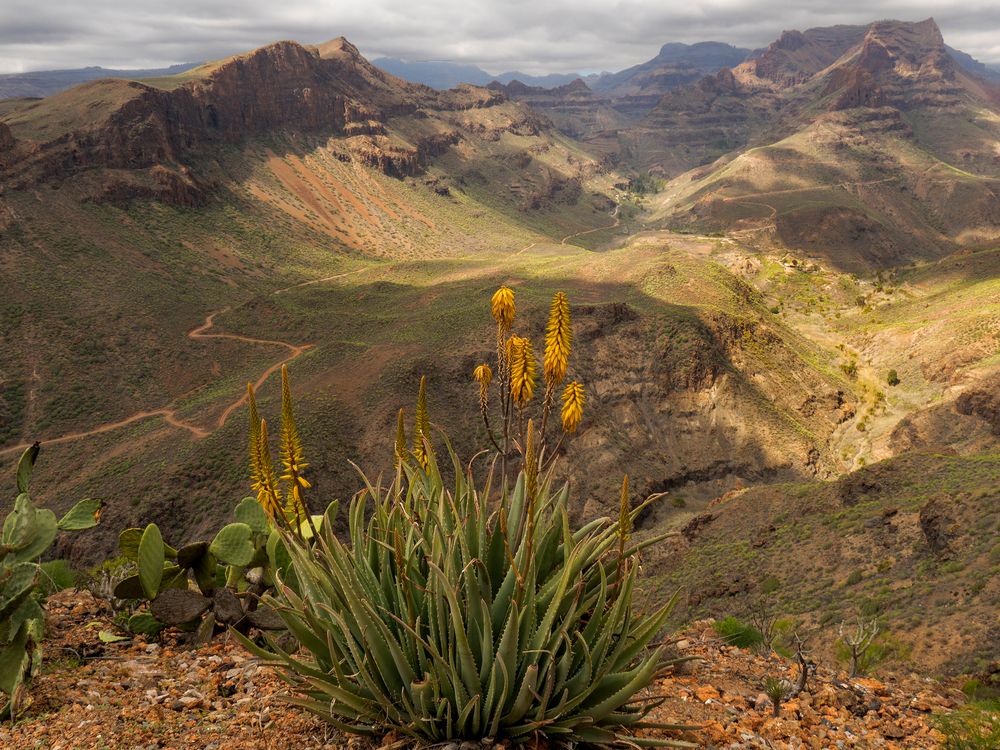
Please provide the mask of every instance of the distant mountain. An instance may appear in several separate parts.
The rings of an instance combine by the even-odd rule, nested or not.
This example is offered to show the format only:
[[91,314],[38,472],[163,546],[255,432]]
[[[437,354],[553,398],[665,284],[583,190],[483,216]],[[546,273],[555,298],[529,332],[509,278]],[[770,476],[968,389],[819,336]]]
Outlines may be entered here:
[[752,51],[748,49],[738,48],[726,43],[709,41],[692,44],[668,43],[662,46],[658,54],[650,60],[615,73],[602,75],[591,85],[595,91],[612,95],[627,95],[628,89],[645,90],[653,86],[664,88],[688,83],[706,74],[712,74],[725,67],[733,67],[745,61]]
[[653,109],[664,95],[677,88],[696,81],[723,68],[733,67],[746,60],[751,51],[720,42],[701,42],[696,44],[668,43],[662,47],[655,58],[615,73],[606,73],[574,78],[569,82],[557,83],[561,76],[536,77],[505,74],[496,78],[504,85],[497,87],[509,97],[522,102],[550,117],[559,129],[574,137],[587,137],[603,131],[612,131],[636,122]]
[[180,74],[197,66],[201,63],[182,63],[165,68],[151,69],[121,70],[98,67],[41,71],[11,74],[0,74],[0,99],[27,97],[46,97],[82,83],[105,78],[143,79]]
[[581,77],[577,74],[549,74],[541,76],[535,76],[517,71],[510,71],[494,76],[476,65],[442,61],[407,61],[396,58],[383,57],[373,60],[373,64],[390,73],[409,82],[422,84],[441,90],[453,88],[463,83],[484,86],[494,81],[506,84],[516,80],[531,86],[549,88],[566,85]]
[[507,97],[524,104],[548,117],[559,130],[575,138],[585,137],[590,134],[627,126],[630,121],[613,107],[611,102],[596,95],[580,77],[570,83],[550,88],[539,86],[530,86],[519,80],[514,80],[508,83],[490,82],[488,89],[501,92]]
[[1000,65],[993,64],[991,65],[982,63],[970,55],[966,53],[946,45],[945,48],[951,56],[964,70],[987,80],[996,81],[1000,81]]
[[443,90],[453,88],[463,83],[478,85],[485,85],[494,79],[489,73],[475,65],[441,61],[407,61],[396,58],[383,57],[372,60],[373,64],[391,74],[413,83],[417,83]]
[[702,166],[679,186],[670,220],[713,231],[738,225],[770,232],[786,247],[825,255],[835,264],[852,269],[897,263],[902,259],[939,257],[960,247],[994,246],[1000,237],[1000,212],[996,192],[1000,163],[995,146],[999,136],[1000,88],[967,71],[970,58],[948,50],[933,18],[917,23],[884,21],[865,26],[843,26],[786,32],[756,58],[668,93],[631,131],[602,135],[606,149],[615,144],[644,167],[669,178]]

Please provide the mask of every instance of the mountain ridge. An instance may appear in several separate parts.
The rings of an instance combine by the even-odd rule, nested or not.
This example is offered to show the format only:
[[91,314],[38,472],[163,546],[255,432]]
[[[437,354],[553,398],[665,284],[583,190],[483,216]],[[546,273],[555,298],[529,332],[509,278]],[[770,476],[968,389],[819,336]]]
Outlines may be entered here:
[[[781,241],[807,251],[822,243],[821,232],[804,239],[818,223],[842,238],[827,245],[883,247],[865,262],[899,263],[905,257],[939,257],[974,237],[987,244],[1000,237],[994,184],[1000,173],[1000,157],[993,147],[1000,130],[988,113],[997,111],[1000,88],[967,72],[947,52],[938,26],[930,19],[920,22],[879,22],[868,26],[786,33],[759,57],[667,94],[637,127],[623,132],[644,150],[645,166],[681,180],[674,217],[716,226],[752,221],[765,230],[770,223]],[[821,197],[837,205],[799,214],[794,205],[798,195],[802,204]],[[849,194],[853,186],[872,188],[866,204]],[[759,194],[773,215],[760,222]],[[858,243],[859,233],[869,233],[870,241]],[[694,180],[679,177],[693,169]],[[781,205],[766,200],[773,192]]]

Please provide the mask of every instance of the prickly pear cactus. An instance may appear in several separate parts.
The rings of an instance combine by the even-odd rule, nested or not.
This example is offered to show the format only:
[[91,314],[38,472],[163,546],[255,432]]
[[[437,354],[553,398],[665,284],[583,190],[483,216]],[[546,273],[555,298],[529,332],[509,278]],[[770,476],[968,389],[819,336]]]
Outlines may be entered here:
[[[246,633],[252,626],[259,629],[282,629],[284,623],[271,609],[259,606],[260,597],[274,586],[276,575],[287,567],[289,558],[279,535],[256,499],[248,496],[234,510],[236,521],[223,527],[212,541],[200,541],[175,549],[164,542],[158,527],[150,523],[145,529],[133,528],[120,532],[119,543],[121,554],[136,564],[137,572],[117,585],[114,591],[115,598],[145,600],[149,606],[132,615],[127,626],[136,634],[155,635],[165,628],[174,627],[191,632],[193,643],[206,642],[215,632],[229,626]],[[311,520],[318,525],[322,519],[317,515]]]
[[40,645],[44,630],[44,612],[42,608],[41,569],[37,561],[52,545],[59,531],[70,531],[87,529],[97,524],[102,506],[102,501],[89,499],[79,502],[59,521],[51,510],[34,506],[29,494],[29,481],[40,450],[39,444],[35,443],[21,457],[17,471],[17,493],[13,508],[5,517],[0,535],[0,718],[13,717],[24,702],[26,682],[40,664],[42,655]]

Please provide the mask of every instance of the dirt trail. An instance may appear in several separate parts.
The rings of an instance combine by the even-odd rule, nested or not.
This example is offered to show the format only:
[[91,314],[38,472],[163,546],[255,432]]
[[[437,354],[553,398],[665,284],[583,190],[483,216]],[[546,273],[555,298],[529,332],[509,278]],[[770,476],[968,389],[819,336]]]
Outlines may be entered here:
[[367,268],[360,268],[349,272],[341,273],[330,276],[298,283],[278,290],[272,293],[276,296],[287,292],[291,290],[307,286],[318,284],[340,278],[367,270]]
[[[169,425],[189,432],[196,439],[204,438],[223,426],[234,411],[246,402],[247,395],[243,392],[239,398],[229,404],[210,429],[206,429],[180,419],[176,409],[168,406],[152,410],[139,411],[123,419],[101,425],[89,430],[70,433],[40,441],[48,444],[56,444],[74,441],[113,431],[139,421],[156,417],[161,418]],[[287,349],[288,355],[268,367],[254,383],[254,390],[259,389],[267,379],[283,365],[293,360],[312,347],[310,343],[298,345],[283,341],[255,338],[236,334],[207,332],[214,328],[216,317],[232,309],[228,307],[208,314],[203,323],[187,333],[187,338],[194,340],[203,339],[228,339],[256,345],[275,346]],[[319,279],[299,283],[274,291],[272,295],[278,295],[293,289],[336,279],[366,270],[362,268]],[[0,456],[21,451],[29,447],[32,443],[22,443],[0,449]]]
[[799,188],[793,188],[765,191],[721,198],[722,202],[745,202],[745,199],[771,196],[775,196],[825,190],[836,187],[840,187],[847,190],[853,187],[864,187],[899,180],[898,176],[866,181],[848,181],[825,185],[818,185]]
[[[559,242],[560,245],[572,244],[567,240],[580,236],[603,230],[615,228],[620,225],[620,219],[618,215],[619,208],[617,205],[611,215],[614,217],[614,221],[611,225],[602,226],[570,234],[562,238]],[[510,254],[510,257],[519,256],[539,244],[539,241],[535,241]]]
[[[278,370],[281,366],[290,362],[312,347],[312,344],[296,345],[284,341],[260,339],[235,334],[219,333],[206,333],[214,327],[214,319],[217,315],[227,312],[229,308],[209,314],[202,325],[188,332],[188,338],[195,339],[229,339],[253,344],[278,346],[286,348],[289,352],[288,356],[269,367],[257,380],[254,384],[254,390],[259,389],[271,374]],[[216,422],[214,430],[222,427],[232,413],[246,402],[248,396],[244,393],[224,410]]]
[[572,238],[578,237],[599,231],[616,228],[620,225],[619,206],[616,205],[611,215],[614,219],[613,223],[609,225],[594,228],[570,234],[564,237],[560,241],[560,245],[572,244],[567,242]]

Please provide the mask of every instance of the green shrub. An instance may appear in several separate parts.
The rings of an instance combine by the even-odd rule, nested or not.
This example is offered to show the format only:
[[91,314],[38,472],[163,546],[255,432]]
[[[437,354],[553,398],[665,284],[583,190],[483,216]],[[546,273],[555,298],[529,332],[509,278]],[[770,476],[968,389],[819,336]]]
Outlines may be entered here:
[[[854,671],[859,675],[870,674],[875,667],[887,661],[904,661],[908,659],[912,651],[911,645],[904,642],[889,633],[883,631],[872,637],[870,644],[858,653]],[[851,648],[847,638],[841,636],[835,643],[835,653],[837,660],[846,663],[852,662]]]
[[991,562],[1000,562],[1000,543],[996,543],[991,549],[989,555]]
[[762,594],[771,594],[779,590],[781,586],[781,582],[780,579],[773,575],[769,575],[761,581],[760,588]]
[[846,581],[846,586],[853,586],[861,582],[863,578],[863,573],[859,570],[854,570],[849,575]]
[[[398,461],[395,479],[387,488],[367,482],[349,506],[347,543],[335,536],[336,502],[327,511],[313,551],[286,533],[296,585],[280,587],[271,601],[301,645],[302,654],[290,655],[269,637],[264,648],[241,636],[246,646],[280,671],[298,695],[292,701],[345,731],[372,736],[391,731],[425,742],[485,739],[525,742],[541,737],[562,743],[607,744],[626,740],[638,727],[669,727],[645,722],[646,715],[662,698],[638,697],[667,664],[663,648],[649,645],[664,626],[674,600],[644,617],[633,611],[632,595],[637,573],[636,552],[660,539],[629,543],[629,526],[644,506],[631,510],[624,501],[618,523],[598,518],[575,532],[570,530],[566,488],[553,493],[548,479],[535,477],[530,459],[512,488],[476,488],[453,453],[455,484],[445,486],[432,453],[423,454],[427,470],[411,459]],[[527,456],[534,438],[529,424]]]
[[78,579],[78,575],[67,560],[61,559],[56,559],[40,564],[42,579],[41,585],[44,592],[49,594],[76,586]]
[[40,644],[44,629],[44,612],[41,603],[59,571],[59,566],[48,565],[49,573],[37,561],[53,544],[59,531],[83,530],[96,525],[103,503],[98,500],[87,499],[78,503],[59,521],[51,510],[34,506],[28,492],[30,478],[40,449],[36,443],[22,454],[17,469],[17,494],[12,511],[5,517],[0,535],[0,717],[15,716],[24,695],[26,682],[40,666],[42,654]]
[[716,631],[727,643],[744,649],[748,649],[760,646],[764,643],[764,638],[760,630],[744,622],[733,616],[729,616],[722,620],[714,622],[713,626]]
[[972,701],[983,701],[996,699],[1000,699],[1000,679],[995,679],[986,678],[985,681],[978,678],[973,678],[966,681],[962,687],[962,692]]
[[887,374],[886,381],[889,386],[897,386],[900,382],[900,380],[897,371],[894,369],[890,369]]
[[935,723],[938,729],[945,737],[943,745],[944,750],[996,750],[1000,745],[1000,701],[969,704],[959,710],[935,717]]

